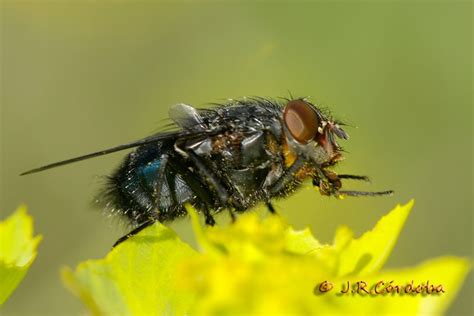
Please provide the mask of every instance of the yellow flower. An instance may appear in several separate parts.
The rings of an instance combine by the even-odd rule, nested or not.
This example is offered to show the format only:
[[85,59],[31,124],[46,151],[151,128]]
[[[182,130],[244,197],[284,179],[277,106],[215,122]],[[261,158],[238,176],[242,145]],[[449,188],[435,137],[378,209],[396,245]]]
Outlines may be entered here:
[[372,230],[355,239],[350,228],[342,227],[337,230],[333,244],[323,245],[315,239],[309,230],[296,231],[279,216],[272,216],[262,219],[250,212],[240,216],[235,223],[226,227],[201,227],[196,211],[189,209],[200,251],[196,251],[180,241],[172,231],[159,223],[147,229],[115,248],[105,259],[85,262],[74,271],[66,270],[64,276],[71,289],[82,298],[95,314],[122,315],[164,314],[181,315],[323,315],[346,314],[442,314],[455,296],[469,268],[467,260],[459,258],[447,257],[432,260],[415,267],[388,271],[381,270],[395,244],[413,205],[411,201],[406,205],[397,207],[379,221]]

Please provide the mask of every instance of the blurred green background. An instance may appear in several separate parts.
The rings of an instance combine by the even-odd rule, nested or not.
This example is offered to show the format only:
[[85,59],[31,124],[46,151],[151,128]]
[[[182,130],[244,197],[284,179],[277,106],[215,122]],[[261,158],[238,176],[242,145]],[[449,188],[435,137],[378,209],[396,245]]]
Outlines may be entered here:
[[[366,198],[338,200],[322,197],[309,185],[287,200],[275,202],[279,212],[298,228],[309,226],[322,241],[330,242],[337,225],[346,224],[359,234],[372,227],[380,217],[397,204],[416,198],[414,208],[387,267],[411,266],[429,258],[448,254],[472,257],[472,2],[300,3],[220,3],[94,2],[3,1],[1,9],[1,65],[2,69],[1,130],[1,208],[3,218],[22,202],[27,203],[34,218],[37,231],[44,235],[37,259],[23,283],[4,306],[4,315],[78,315],[83,309],[78,300],[63,288],[58,271],[64,265],[74,266],[82,260],[103,257],[117,238],[126,232],[123,226],[94,209],[92,201],[101,184],[101,176],[112,171],[126,152],[119,153],[26,177],[19,177],[18,173],[37,166],[141,138],[155,131],[167,116],[168,106],[181,102],[201,106],[227,98],[249,95],[276,97],[289,95],[311,96],[315,102],[330,107],[335,115],[359,128],[348,128],[351,139],[343,144],[348,153],[336,171],[371,175],[372,185],[348,183],[347,187],[368,190],[394,189],[397,195],[387,198]],[[449,312],[454,315],[472,313],[472,274]],[[186,240],[192,240],[191,224],[185,219],[171,225]]]

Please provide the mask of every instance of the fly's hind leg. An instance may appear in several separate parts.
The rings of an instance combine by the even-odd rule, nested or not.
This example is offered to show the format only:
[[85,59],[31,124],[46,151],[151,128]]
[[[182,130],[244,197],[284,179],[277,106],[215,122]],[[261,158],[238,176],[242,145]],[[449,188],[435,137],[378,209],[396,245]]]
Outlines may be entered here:
[[[205,221],[206,225],[212,226],[216,223],[210,211],[214,204],[214,198],[211,193],[204,185],[200,179],[196,178],[193,172],[186,167],[186,164],[170,159],[169,164],[172,169],[183,177],[194,194],[200,198],[201,202],[196,207],[201,210],[205,217]],[[182,156],[177,156],[180,157],[182,160]]]
[[[212,166],[203,159],[191,149],[184,149],[177,145],[175,145],[175,149],[180,155],[191,163],[193,167],[192,173],[196,173],[203,180],[199,181],[207,186],[205,195],[207,196],[208,202],[206,206],[202,208],[206,219],[206,224],[212,226],[216,223],[210,212],[208,206],[212,208],[216,206],[215,199],[219,202],[217,206],[219,209],[228,208],[233,222],[235,221],[235,216],[233,212],[236,210],[246,209],[242,203],[240,198],[233,195],[230,188],[232,186],[224,179],[220,178]],[[188,179],[191,180],[192,176]],[[202,186],[200,189],[202,192]]]
[[116,246],[133,236],[137,234],[144,229],[149,226],[150,226],[156,222],[156,220],[154,219],[148,219],[148,220],[144,222],[134,229],[124,236],[123,236],[117,240],[114,244],[112,248],[116,247]]
[[216,172],[212,167],[191,149],[185,150],[179,149],[192,163],[200,177],[204,179],[209,188],[214,191],[220,203],[219,207],[233,207],[236,209],[245,209],[244,205],[241,202],[241,197],[236,197],[235,194],[233,195],[230,189],[231,185],[224,179],[220,178]]
[[204,178],[207,183],[215,192],[222,206],[227,206],[230,198],[230,195],[227,189],[220,180],[212,169],[205,164],[199,156],[192,151],[188,151],[189,158],[192,162],[196,168],[199,175]]

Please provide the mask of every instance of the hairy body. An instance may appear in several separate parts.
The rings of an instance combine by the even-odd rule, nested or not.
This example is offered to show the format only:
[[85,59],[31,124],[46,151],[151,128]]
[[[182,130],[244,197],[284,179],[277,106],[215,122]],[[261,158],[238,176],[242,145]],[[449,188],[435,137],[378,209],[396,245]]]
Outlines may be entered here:
[[134,151],[127,155],[121,164],[109,178],[106,187],[98,200],[115,213],[123,215],[136,229],[118,241],[119,242],[156,221],[164,222],[173,220],[186,214],[184,206],[187,202],[204,214],[207,224],[214,225],[214,213],[227,209],[232,213],[245,211],[260,202],[266,203],[270,211],[275,212],[270,200],[289,195],[297,189],[305,179],[310,178],[321,194],[331,196],[389,195],[392,191],[374,192],[342,191],[341,179],[368,180],[364,176],[338,175],[330,169],[342,159],[342,150],[335,138],[348,139],[347,135],[340,125],[316,106],[303,98],[280,102],[263,98],[246,98],[241,100],[232,100],[225,104],[206,109],[196,109],[186,104],[178,104],[171,109],[170,116],[174,123],[174,130],[157,134],[138,141],[41,167],[24,173],[28,174],[125,149],[136,147]]

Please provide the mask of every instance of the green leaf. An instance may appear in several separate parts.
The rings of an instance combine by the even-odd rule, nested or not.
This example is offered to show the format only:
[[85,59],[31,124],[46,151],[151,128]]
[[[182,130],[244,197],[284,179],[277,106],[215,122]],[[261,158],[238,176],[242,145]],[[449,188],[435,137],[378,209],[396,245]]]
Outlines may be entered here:
[[[338,229],[332,245],[323,245],[307,230],[295,231],[280,216],[271,216],[261,219],[256,213],[248,212],[241,215],[234,224],[227,226],[201,227],[197,212],[188,207],[200,249],[198,253],[179,240],[175,234],[161,224],[157,224],[143,231],[117,247],[104,259],[81,263],[75,272],[65,269],[64,278],[70,287],[89,307],[95,314],[118,315],[144,314],[187,315],[241,315],[306,314],[323,315],[346,314],[391,314],[401,312],[411,315],[422,314],[442,314],[457,293],[469,269],[469,264],[465,259],[448,257],[432,260],[416,267],[386,271],[381,270],[395,244],[413,205],[412,201],[406,205],[397,207],[378,222],[373,229],[356,239],[351,230],[345,227]],[[367,295],[341,294],[341,290],[347,282],[363,281],[372,286],[382,280],[392,285],[404,286],[410,282],[416,286],[427,281],[444,287],[445,293],[434,295]],[[321,293],[318,286],[324,281],[330,281],[335,288],[327,293]]]
[[89,308],[95,315],[184,315],[193,297],[176,291],[176,266],[184,259],[189,259],[197,254],[193,249],[179,240],[175,233],[160,223],[156,223],[114,248],[104,259],[87,261],[79,265],[75,271],[65,268],[63,272],[63,279],[69,287]]
[[38,245],[42,237],[40,235],[33,237],[33,219],[27,213],[26,206],[21,206],[9,217],[0,223],[0,305],[2,305],[12,293],[23,279],[32,263],[36,257]]

